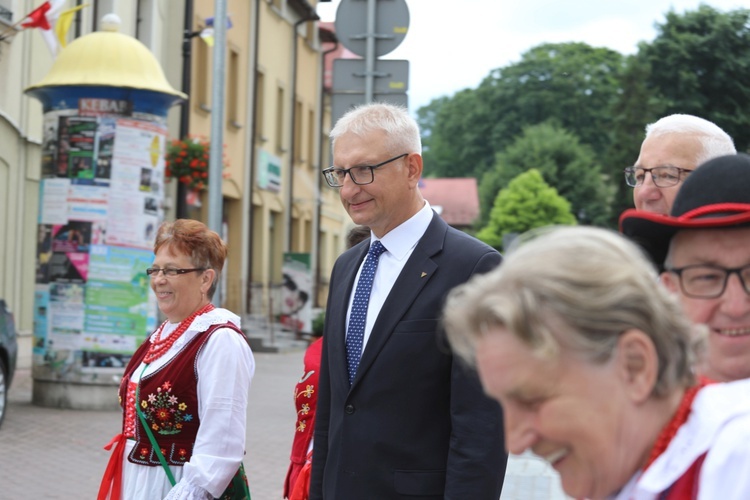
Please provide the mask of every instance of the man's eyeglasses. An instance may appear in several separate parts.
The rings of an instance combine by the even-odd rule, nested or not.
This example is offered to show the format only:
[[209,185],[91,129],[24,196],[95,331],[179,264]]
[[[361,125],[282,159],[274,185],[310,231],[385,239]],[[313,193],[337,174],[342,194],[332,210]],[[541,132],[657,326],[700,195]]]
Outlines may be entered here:
[[166,277],[174,277],[178,275],[194,272],[207,270],[204,268],[194,268],[190,269],[170,268],[147,268],[146,271],[147,275],[153,278],[157,277],[161,271]]
[[662,188],[669,187],[676,185],[682,180],[685,175],[689,174],[692,170],[671,166],[660,166],[649,169],[638,167],[628,167],[624,169],[624,173],[626,182],[629,186],[634,187],[642,185],[645,180],[646,173],[651,173],[652,179],[655,185]]
[[684,294],[689,297],[711,299],[720,297],[724,293],[730,275],[737,274],[746,293],[750,294],[750,265],[739,268],[724,268],[719,266],[709,265],[691,265],[678,268],[668,268],[667,271],[677,274],[679,278],[681,288]]
[[352,167],[348,169],[342,169],[333,166],[321,171],[330,187],[342,187],[347,174],[349,174],[353,182],[358,185],[366,185],[374,182],[374,170],[401,158],[408,156],[407,152],[372,166],[366,165]]

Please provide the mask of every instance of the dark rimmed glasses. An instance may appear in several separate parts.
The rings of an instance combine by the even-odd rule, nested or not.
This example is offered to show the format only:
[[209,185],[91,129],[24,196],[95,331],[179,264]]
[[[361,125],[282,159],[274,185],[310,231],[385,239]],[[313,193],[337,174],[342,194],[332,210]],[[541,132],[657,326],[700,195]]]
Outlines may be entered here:
[[333,188],[342,187],[348,173],[354,183],[358,185],[366,185],[374,182],[374,170],[399,159],[408,156],[409,153],[405,153],[384,161],[375,165],[369,165],[355,166],[348,169],[343,169],[332,166],[322,171],[327,183]]
[[682,292],[687,296],[695,298],[713,299],[721,296],[725,291],[729,277],[736,273],[746,293],[750,294],[750,265],[738,268],[728,268],[712,265],[690,265],[679,268],[667,268],[666,270],[678,275]]
[[670,187],[678,184],[685,176],[691,172],[692,170],[671,166],[660,166],[649,169],[640,167],[628,167],[624,169],[625,180],[628,186],[635,187],[642,185],[644,183],[646,173],[650,173],[653,181],[656,186],[661,188]]
[[146,271],[147,275],[153,278],[157,277],[161,271],[166,277],[175,277],[175,276],[193,272],[204,271],[207,269],[205,268],[193,268],[189,269],[171,268],[157,268],[153,267],[151,268],[147,268]]

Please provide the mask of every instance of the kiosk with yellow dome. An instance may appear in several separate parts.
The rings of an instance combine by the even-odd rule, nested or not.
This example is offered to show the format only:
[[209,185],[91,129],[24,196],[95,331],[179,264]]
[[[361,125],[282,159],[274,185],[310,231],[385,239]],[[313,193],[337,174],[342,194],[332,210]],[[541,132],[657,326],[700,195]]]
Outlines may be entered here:
[[101,409],[117,407],[115,386],[128,359],[156,324],[156,308],[145,270],[152,262],[153,237],[163,217],[165,143],[167,135],[166,120],[168,108],[187,97],[170,86],[158,62],[147,48],[136,39],[118,32],[118,17],[112,14],[103,17],[103,30],[76,39],[61,52],[47,76],[25,91],[42,102],[44,115],[34,310],[33,401],[37,405],[79,409]]

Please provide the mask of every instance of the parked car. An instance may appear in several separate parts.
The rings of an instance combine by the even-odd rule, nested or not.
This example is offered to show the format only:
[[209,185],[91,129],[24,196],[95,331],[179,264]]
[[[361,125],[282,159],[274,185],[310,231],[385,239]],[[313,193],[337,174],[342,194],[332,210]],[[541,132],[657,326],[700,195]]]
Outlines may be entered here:
[[5,300],[0,299],[0,427],[4,419],[7,408],[7,402],[8,392],[13,379],[16,366],[18,348],[13,314],[8,309]]

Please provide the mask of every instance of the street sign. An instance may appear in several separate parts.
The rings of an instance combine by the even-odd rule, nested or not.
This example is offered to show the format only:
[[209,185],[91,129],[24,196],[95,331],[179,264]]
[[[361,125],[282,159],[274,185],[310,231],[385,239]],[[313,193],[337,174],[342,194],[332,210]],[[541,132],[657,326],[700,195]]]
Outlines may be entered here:
[[[405,60],[385,60],[377,59],[375,63],[374,80],[374,93],[402,93],[408,91],[409,61]],[[365,92],[366,63],[365,59],[334,59],[333,64],[333,73],[332,92]]]
[[[355,106],[365,104],[366,102],[364,93],[332,93],[332,123],[336,123],[345,113]],[[376,93],[372,102],[382,102],[402,106],[408,109],[408,96],[404,93]]]
[[[407,33],[409,24],[409,11],[405,0],[377,0],[375,20],[375,57],[379,57],[389,53],[400,45]],[[335,23],[336,34],[340,42],[348,49],[359,56],[366,57],[368,10],[368,0],[342,0],[337,9]]]

